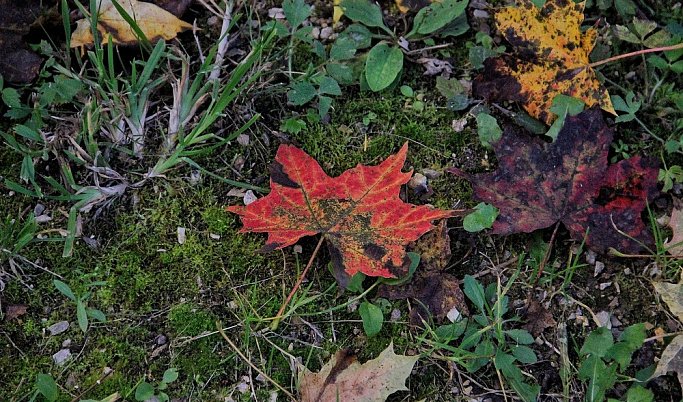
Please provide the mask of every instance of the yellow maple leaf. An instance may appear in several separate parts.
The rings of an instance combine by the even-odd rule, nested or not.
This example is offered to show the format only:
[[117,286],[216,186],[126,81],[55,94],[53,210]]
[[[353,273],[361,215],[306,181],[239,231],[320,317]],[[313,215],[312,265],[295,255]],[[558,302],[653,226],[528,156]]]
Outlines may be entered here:
[[589,107],[598,103],[602,109],[616,115],[606,89],[597,79],[595,72],[590,66],[589,55],[593,48],[597,37],[597,30],[592,27],[582,33],[580,28],[583,18],[584,3],[575,3],[571,0],[548,0],[541,10],[528,0],[516,0],[516,7],[507,7],[498,12],[495,17],[499,29],[514,49],[514,54],[486,60],[484,73],[475,80],[475,93],[490,99],[506,99],[520,101],[527,112],[532,116],[548,124],[552,123],[556,116],[549,111],[553,99],[558,93],[582,99]]
[[[136,23],[147,39],[153,42],[159,39],[172,39],[179,33],[192,28],[192,25],[183,21],[156,5],[135,0],[119,0],[119,4]],[[99,0],[98,5],[98,22],[97,29],[103,43],[108,43],[110,36],[113,44],[127,44],[139,42],[139,38],[129,24],[121,15],[111,0]],[[71,38],[71,47],[78,47],[94,43],[89,19],[82,19],[77,21],[77,27]]]

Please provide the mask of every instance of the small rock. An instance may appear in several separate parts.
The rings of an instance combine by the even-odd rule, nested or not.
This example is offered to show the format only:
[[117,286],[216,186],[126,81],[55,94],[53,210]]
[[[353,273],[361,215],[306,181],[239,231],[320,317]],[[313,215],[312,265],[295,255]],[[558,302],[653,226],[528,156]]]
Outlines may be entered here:
[[427,177],[419,173],[414,173],[408,183],[408,187],[413,190],[427,185]]
[[62,346],[63,348],[67,348],[70,347],[71,343],[71,339],[67,339],[62,342]]
[[331,39],[330,38],[334,32],[334,29],[331,27],[325,27],[321,30],[319,38],[325,40],[327,39]]
[[241,134],[237,137],[237,141],[240,145],[245,146],[249,145],[250,141],[249,135],[245,134]]
[[158,345],[165,345],[168,339],[164,334],[160,334],[156,337],[155,342]]
[[401,313],[400,309],[394,309],[391,313],[391,322],[396,322],[400,319],[401,315]]
[[601,283],[599,286],[600,290],[602,291],[611,286],[612,284],[612,282],[604,282],[606,283]]
[[33,210],[34,216],[40,216],[45,210],[46,209],[44,205],[39,203],[34,207],[34,212]]
[[267,381],[266,377],[264,376],[262,375],[264,374],[259,373],[257,377],[255,379],[260,382],[262,383],[266,383]]
[[209,234],[209,235],[212,240],[220,240],[220,235],[212,233]]
[[243,198],[246,192],[247,191],[243,188],[234,187],[236,188],[232,188],[227,194],[227,196],[230,196],[239,197]]
[[49,221],[52,220],[52,217],[44,214],[45,215],[41,215],[35,216],[35,219],[37,223],[44,223]]
[[602,311],[598,313],[597,312],[596,317],[597,319],[600,324],[600,326],[606,326],[609,330],[610,328],[611,330],[612,326],[610,319],[610,314],[606,311]]
[[[360,304],[361,303],[357,300],[353,302],[349,304],[348,304],[347,308],[349,312],[353,312],[357,310]],[[350,300],[354,297],[349,297],[349,301]]]
[[312,31],[311,32],[312,37],[315,39],[319,39],[321,31],[319,27],[314,27]]
[[67,321],[61,321],[52,325],[47,328],[50,333],[52,336],[57,335],[66,331],[69,327],[69,322]]
[[456,308],[458,307],[453,307],[447,314],[447,318],[453,323],[460,320],[462,316],[461,315],[460,311]]
[[616,316],[612,316],[610,319],[610,320],[612,327],[620,327],[623,325],[620,321]]
[[56,365],[60,366],[64,364],[71,356],[71,353],[69,349],[63,349],[52,355],[53,361],[54,361]]
[[465,118],[461,118],[463,119],[457,119],[453,120],[451,126],[454,131],[454,132],[458,133],[462,132],[465,128],[467,124],[467,119]]
[[269,18],[281,19],[285,19],[287,17],[286,16],[282,8],[272,8],[268,10],[268,14]]
[[585,257],[588,264],[591,265],[595,264],[597,254],[592,250],[588,250]]
[[425,169],[421,172],[429,179],[434,179],[443,175],[443,172],[438,171],[431,169]]
[[257,198],[253,192],[252,190],[248,190],[245,194],[243,200],[245,205],[248,205],[256,201],[258,199]]
[[487,19],[490,17],[489,13],[484,10],[481,10],[477,9],[473,11],[473,14],[474,18]]
[[180,245],[184,244],[186,240],[186,229],[183,227],[177,227],[177,240]]
[[604,270],[605,266],[606,265],[602,262],[598,261],[595,262],[594,273],[594,277],[596,277]]

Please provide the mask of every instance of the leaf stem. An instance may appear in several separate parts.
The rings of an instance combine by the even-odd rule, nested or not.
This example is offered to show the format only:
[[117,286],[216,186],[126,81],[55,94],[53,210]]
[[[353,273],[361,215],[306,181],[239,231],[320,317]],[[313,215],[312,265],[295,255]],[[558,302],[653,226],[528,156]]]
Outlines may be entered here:
[[615,61],[621,59],[639,55],[653,52],[666,51],[674,50],[683,48],[683,43],[680,44],[663,47],[654,48],[650,49],[645,49],[616,56],[592,63],[589,64],[588,67],[592,68]]
[[306,275],[314,260],[324,240],[324,236],[321,237],[306,266],[298,281],[293,288],[285,301],[282,305],[276,316],[275,315],[274,320],[270,328],[274,331],[277,327],[286,307],[298,289]]

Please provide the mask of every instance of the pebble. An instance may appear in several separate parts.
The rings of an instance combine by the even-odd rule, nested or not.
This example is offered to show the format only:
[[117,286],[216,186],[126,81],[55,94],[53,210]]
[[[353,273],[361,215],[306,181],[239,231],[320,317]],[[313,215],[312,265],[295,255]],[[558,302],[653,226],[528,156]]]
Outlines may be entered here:
[[612,327],[612,324],[610,318],[610,314],[606,311],[601,311],[596,314],[596,317],[601,326],[605,326],[609,329],[613,328]]
[[394,309],[391,313],[391,322],[396,322],[400,319],[401,315],[401,313],[400,309]]
[[163,345],[167,343],[168,338],[163,334],[160,334],[156,337],[155,341],[157,345]]
[[606,265],[602,262],[598,261],[595,262],[594,273],[594,277],[596,277],[604,270],[605,266]]
[[52,325],[47,328],[50,333],[52,336],[57,335],[66,331],[69,327],[69,322],[67,321],[61,321]]
[[612,284],[612,282],[604,282],[606,283],[601,283],[599,286],[600,290],[602,291],[611,286]]
[[53,361],[54,361],[56,365],[60,366],[64,364],[71,356],[71,353],[69,349],[63,349],[52,355]]
[[592,250],[588,250],[585,257],[588,264],[591,265],[595,264],[597,254]]
[[62,342],[62,347],[64,348],[68,348],[71,344],[71,339],[67,339]]
[[256,201],[258,199],[252,190],[248,190],[245,194],[243,199],[245,206],[250,204]]
[[489,13],[484,10],[481,10],[477,9],[473,11],[473,14],[474,18],[488,19],[490,17]]
[[311,32],[313,38],[315,39],[319,39],[320,37],[320,28],[315,26]]
[[334,32],[334,29],[331,27],[326,27],[322,29],[320,33],[320,39],[330,39],[330,38]]

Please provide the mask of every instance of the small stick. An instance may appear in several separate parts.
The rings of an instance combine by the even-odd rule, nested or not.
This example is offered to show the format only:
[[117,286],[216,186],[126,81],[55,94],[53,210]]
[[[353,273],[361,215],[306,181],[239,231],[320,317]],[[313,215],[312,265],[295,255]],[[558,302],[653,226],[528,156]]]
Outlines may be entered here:
[[526,303],[526,309],[530,306],[532,296],[537,286],[545,267],[550,254],[559,226],[560,222],[558,221],[555,226],[554,230],[552,234],[547,248],[538,270],[533,286],[528,295]]
[[674,50],[683,48],[683,43],[680,44],[663,47],[642,50],[628,53],[616,56],[596,62],[588,64],[588,67],[593,68],[597,66],[621,59],[639,55],[653,52]]
[[222,328],[222,322],[219,321],[216,323],[218,331],[222,336],[239,356],[252,368],[273,384],[280,390],[286,394],[292,401],[296,401],[295,397],[288,391],[276,382],[256,366],[245,356],[229,338],[225,333]]
[[273,322],[270,329],[275,330],[277,327],[286,307],[301,284],[313,262],[323,242],[324,238],[322,235],[313,253],[310,258],[308,263],[298,281],[295,285],[275,317]]
[[[71,402],[75,402],[81,400],[81,398],[87,394],[102,383],[102,381],[103,381],[114,373],[114,369],[108,369],[103,376],[94,383],[87,389],[85,390],[79,395],[75,397],[71,400]],[[114,400],[115,401],[119,399],[118,393],[114,394],[117,396]]]

